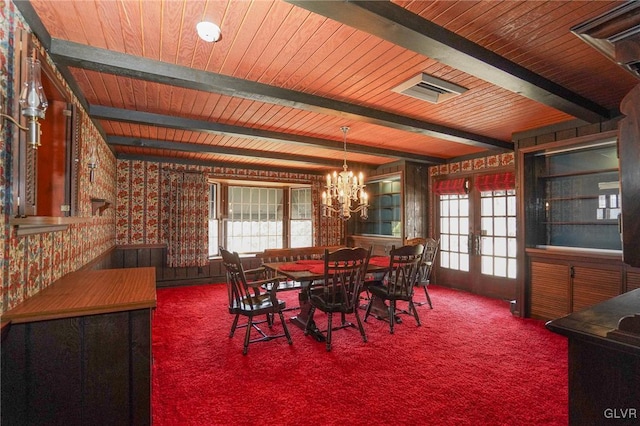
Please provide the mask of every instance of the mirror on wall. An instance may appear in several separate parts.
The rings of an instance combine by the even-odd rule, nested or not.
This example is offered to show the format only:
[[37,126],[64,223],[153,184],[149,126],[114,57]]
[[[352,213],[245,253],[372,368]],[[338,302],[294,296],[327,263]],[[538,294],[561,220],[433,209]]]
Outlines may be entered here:
[[43,217],[68,217],[76,215],[77,138],[78,128],[75,107],[69,101],[66,90],[58,79],[54,70],[42,56],[35,47],[30,33],[23,31],[17,34],[13,67],[14,71],[13,80],[15,91],[13,102],[14,117],[24,126],[26,119],[20,112],[24,107],[19,104],[20,90],[27,78],[28,70],[25,58],[38,58],[41,67],[40,79],[43,91],[48,105],[44,117],[39,119],[40,144],[36,146],[31,143],[29,132],[17,131],[12,132],[13,180],[13,217],[21,218],[34,216]]

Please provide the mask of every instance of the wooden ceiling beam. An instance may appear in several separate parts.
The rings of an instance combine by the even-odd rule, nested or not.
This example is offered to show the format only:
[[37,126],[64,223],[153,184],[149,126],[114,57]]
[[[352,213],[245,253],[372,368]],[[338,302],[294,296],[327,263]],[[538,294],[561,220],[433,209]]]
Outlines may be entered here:
[[480,147],[484,149],[507,151],[513,150],[513,144],[509,141],[505,141],[449,127],[383,111],[309,94],[233,77],[121,53],[57,39],[52,39],[49,53],[57,64],[85,69],[196,90],[270,103],[334,116],[338,116],[464,144]]
[[[94,105],[90,105],[88,112],[91,119],[98,119],[125,122],[191,131],[227,135],[235,137],[258,139],[283,143],[287,143],[343,151],[345,144],[341,141],[329,140],[304,136],[243,127],[166,115]],[[444,159],[435,157],[413,154],[402,151],[373,147],[351,143],[348,148],[349,152],[390,158],[434,165],[446,163]]]
[[402,7],[388,1],[366,1],[284,0],[299,7],[378,37],[501,87],[591,123],[612,118],[617,112],[611,111],[491,51],[421,17]]
[[[341,169],[343,164],[343,160],[331,159],[286,153],[278,152],[261,151],[223,146],[207,145],[201,144],[139,138],[116,136],[107,136],[107,143],[110,145],[156,149],[161,150],[223,155],[228,156],[245,158],[248,157],[255,157],[275,159],[317,166],[318,165],[330,168]],[[377,165],[366,164],[362,163],[356,163],[349,161],[349,165],[353,168],[361,170],[367,169],[369,170],[374,169]]]

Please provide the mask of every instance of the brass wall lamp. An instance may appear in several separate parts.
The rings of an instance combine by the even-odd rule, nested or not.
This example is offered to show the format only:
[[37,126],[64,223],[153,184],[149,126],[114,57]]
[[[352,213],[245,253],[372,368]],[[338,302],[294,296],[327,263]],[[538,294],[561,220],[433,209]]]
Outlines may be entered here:
[[[41,80],[41,65],[39,60],[34,57],[29,57],[25,58],[26,78],[21,89],[19,100],[22,115],[26,118],[27,122],[26,126],[22,126],[16,119],[0,110],[0,117],[5,118],[13,123],[21,130],[27,132],[27,144],[36,150],[40,145],[40,126],[39,119],[44,119],[48,102],[45,96]],[[4,102],[0,102],[0,109],[4,107]],[[1,126],[2,122],[0,120],[0,131],[3,130]]]

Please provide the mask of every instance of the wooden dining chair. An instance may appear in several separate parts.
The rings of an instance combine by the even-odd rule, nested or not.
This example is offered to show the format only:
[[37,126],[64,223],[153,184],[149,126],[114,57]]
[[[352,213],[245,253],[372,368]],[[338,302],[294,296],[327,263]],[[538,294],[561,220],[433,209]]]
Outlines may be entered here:
[[390,260],[389,269],[383,281],[374,283],[369,285],[368,289],[372,296],[367,307],[364,319],[366,321],[371,311],[374,296],[389,303],[388,311],[388,319],[390,327],[390,333],[394,334],[394,326],[396,314],[397,302],[404,301],[408,303],[408,308],[407,312],[412,313],[418,326],[421,325],[419,317],[413,301],[414,290],[416,279],[421,262],[424,247],[421,243],[414,245],[406,245],[399,248],[393,247],[390,253]]
[[[321,332],[326,333],[326,350],[331,352],[332,342],[332,331],[348,327],[356,327],[351,323],[346,321],[346,313],[355,315],[362,340],[367,343],[367,337],[359,313],[359,298],[367,271],[368,264],[372,249],[356,248],[343,248],[332,252],[325,250],[324,259],[324,280],[312,283],[307,289],[309,302],[311,306],[309,317],[312,318],[316,309],[327,313],[327,329]],[[333,313],[339,313],[341,317],[341,325],[333,327]],[[308,321],[305,335],[309,334],[312,321]]]
[[422,244],[424,247],[423,257],[416,278],[416,286],[423,288],[427,302],[414,302],[416,305],[421,306],[427,303],[432,310],[433,306],[428,289],[430,282],[430,278],[438,251],[440,241],[433,238],[426,238],[418,237],[405,240],[405,245],[411,245]]
[[[232,252],[220,247],[223,264],[226,270],[228,295],[229,299],[229,312],[235,316],[231,326],[230,337],[233,337],[241,315],[247,317],[248,322],[238,327],[246,327],[243,351],[243,355],[248,354],[248,344],[263,341],[270,340],[281,337],[286,337],[290,345],[293,343],[283,315],[286,305],[284,301],[277,298],[278,284],[283,278],[279,276],[249,281],[246,275],[264,276],[264,268],[258,268],[245,271],[237,252]],[[266,322],[270,329],[273,325],[274,314],[278,314],[283,328],[283,334],[267,334],[257,325]],[[251,330],[255,330],[260,334],[260,338],[251,339]],[[265,315],[265,319],[256,321],[254,317]]]

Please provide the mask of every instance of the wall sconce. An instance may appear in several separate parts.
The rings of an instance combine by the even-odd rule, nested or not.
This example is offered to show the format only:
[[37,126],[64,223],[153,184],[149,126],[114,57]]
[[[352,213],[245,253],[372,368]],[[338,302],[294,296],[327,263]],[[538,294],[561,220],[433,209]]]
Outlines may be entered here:
[[41,70],[40,61],[34,58],[25,57],[26,79],[20,94],[19,103],[21,107],[21,113],[27,120],[27,126],[20,125],[16,119],[0,111],[0,116],[5,118],[12,122],[20,129],[27,133],[27,142],[32,148],[36,149],[40,144],[40,126],[39,119],[44,119],[46,110],[48,103],[41,82]]
[[93,183],[95,178],[95,170],[97,167],[98,163],[96,150],[95,146],[93,146],[90,153],[88,165],[89,171],[89,177],[90,183]]

